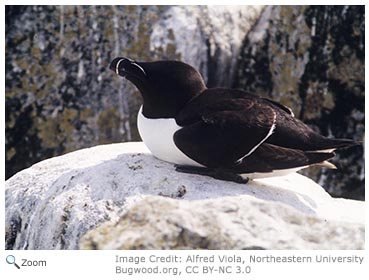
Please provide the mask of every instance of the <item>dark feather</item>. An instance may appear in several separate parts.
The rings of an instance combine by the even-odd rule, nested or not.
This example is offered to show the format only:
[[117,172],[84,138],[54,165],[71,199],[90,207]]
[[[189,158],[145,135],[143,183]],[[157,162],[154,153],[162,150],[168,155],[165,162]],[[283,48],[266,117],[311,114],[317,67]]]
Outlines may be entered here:
[[331,158],[336,154],[332,153],[328,153],[306,152],[299,150],[290,149],[264,143],[253,153],[249,156],[244,159],[240,164],[236,164],[227,168],[237,173],[270,172],[277,170],[294,168],[308,166],[314,164],[320,163]]
[[[274,170],[300,167],[320,163],[333,157],[334,153],[327,152],[323,153],[313,151],[339,148],[357,144],[353,141],[337,139],[331,140],[316,133],[306,125],[294,117],[292,112],[289,108],[274,101],[251,94],[244,91],[219,88],[215,89],[208,89],[198,96],[190,101],[178,115],[176,120],[183,128],[174,135],[174,140],[179,149],[192,159],[208,167],[227,167],[239,173],[270,172]],[[275,128],[272,134],[265,140],[273,124],[275,124]]]

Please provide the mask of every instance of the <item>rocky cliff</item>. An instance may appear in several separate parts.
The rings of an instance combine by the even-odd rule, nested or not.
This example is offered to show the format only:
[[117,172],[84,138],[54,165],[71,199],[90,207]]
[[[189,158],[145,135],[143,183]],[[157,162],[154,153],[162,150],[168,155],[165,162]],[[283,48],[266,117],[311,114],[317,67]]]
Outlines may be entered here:
[[243,39],[262,11],[262,7],[256,6],[6,6],[6,177],[43,159],[93,145],[134,140],[140,140],[136,126],[136,116],[142,101],[134,86],[114,75],[108,68],[109,64],[114,57],[127,56],[140,61],[149,61],[161,59],[177,59],[188,63],[199,69],[208,83],[212,85],[231,85],[235,72],[235,65]]

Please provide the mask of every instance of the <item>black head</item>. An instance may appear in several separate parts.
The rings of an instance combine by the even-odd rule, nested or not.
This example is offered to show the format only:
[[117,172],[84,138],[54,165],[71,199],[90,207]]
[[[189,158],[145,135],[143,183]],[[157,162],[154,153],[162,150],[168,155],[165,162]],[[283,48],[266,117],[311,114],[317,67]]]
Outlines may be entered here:
[[174,118],[184,105],[207,88],[199,72],[189,65],[182,62],[176,61],[139,62],[123,57],[118,57],[113,60],[110,65],[111,70],[130,81],[138,88],[144,100],[143,113],[146,117],[155,118]]

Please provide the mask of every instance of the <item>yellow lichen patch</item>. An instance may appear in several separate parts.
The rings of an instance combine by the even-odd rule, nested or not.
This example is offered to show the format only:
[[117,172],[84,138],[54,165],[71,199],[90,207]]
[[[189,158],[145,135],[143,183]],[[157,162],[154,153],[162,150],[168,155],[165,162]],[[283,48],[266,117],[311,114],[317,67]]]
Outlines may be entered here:
[[306,98],[305,101],[305,110],[304,119],[307,120],[313,119],[319,117],[320,117],[322,109],[322,103],[324,100],[324,94],[320,84],[317,82],[309,82],[309,85]]
[[[63,35],[64,36],[64,40],[67,41],[72,41],[76,39],[74,38],[78,38],[78,33],[74,30],[67,30],[69,31],[65,31]],[[68,52],[65,53],[68,54]]]
[[31,55],[38,60],[42,59],[41,58],[41,51],[37,46],[36,48],[35,46],[31,48]]
[[85,108],[81,111],[80,112],[80,119],[82,120],[86,120],[94,115],[94,113],[92,109],[90,108]]
[[10,118],[9,116],[10,121],[6,122],[6,129],[10,129],[14,128],[15,125],[19,114],[18,112],[10,112],[9,114]]
[[167,44],[163,46],[159,46],[155,47],[154,52],[154,58],[157,59],[162,59],[177,60],[181,60],[181,54],[177,52],[177,50],[174,33],[172,29],[168,29],[168,37],[169,41]]
[[110,27],[107,26],[107,29],[106,27],[103,34],[104,36],[104,38],[114,38],[114,29]]
[[279,82],[281,86],[279,90],[281,92],[288,92],[293,91],[297,89],[298,83],[298,78],[294,77],[293,68],[290,67],[295,63],[295,59],[293,54],[292,53],[288,53],[283,56],[283,64],[279,65],[282,66],[281,73],[279,78]]
[[334,96],[333,98],[332,92],[328,92],[324,95],[323,106],[324,108],[329,109],[333,109],[335,105]]
[[177,56],[176,49],[176,48],[175,44],[169,43],[168,45],[167,43],[166,52],[168,56]]
[[[328,71],[328,75],[332,78],[338,80],[342,83],[345,83],[348,88],[355,88],[359,84],[364,83],[365,79],[365,70],[362,65],[362,61],[359,60],[354,53],[352,55],[346,56],[342,58],[342,62],[336,66],[333,62],[330,63]],[[347,67],[348,64],[351,67]],[[364,95],[364,92],[361,93]]]
[[111,143],[113,139],[117,139],[119,136],[119,123],[123,120],[121,120],[119,112],[114,108],[112,108],[101,112],[99,116],[98,117],[97,124],[100,131],[99,136],[100,136],[99,143],[102,144]]
[[29,68],[29,63],[25,60],[27,59],[22,58],[17,60],[16,59],[16,63],[19,68],[23,70],[27,70],[28,66]]
[[54,148],[60,145],[58,137],[60,134],[60,132],[58,128],[58,122],[56,119],[52,118],[48,118],[46,119],[39,119],[38,126],[38,136],[42,141],[42,143],[43,147],[48,148]]
[[148,61],[152,60],[150,53],[150,40],[151,26],[155,24],[158,19],[157,15],[154,13],[143,13],[142,18],[138,19],[136,18],[131,20],[139,20],[137,31],[133,40],[127,52],[129,56],[139,57],[143,61]]
[[60,122],[60,129],[63,133],[65,135],[69,136],[74,132],[75,128],[72,122],[78,115],[78,111],[74,109],[66,108],[65,108],[62,113],[58,116],[59,124]]
[[41,66],[41,71],[42,71],[44,75],[52,77],[56,76],[57,73],[56,72],[54,67],[56,67],[52,64],[45,64]]
[[40,67],[38,63],[33,63],[33,61],[31,65],[30,63],[30,66],[28,70],[29,70],[31,75],[34,76],[38,76],[42,73],[40,71]]
[[35,92],[36,97],[42,99],[48,96],[46,95],[48,94],[46,90],[44,89],[39,89],[32,92]]
[[73,120],[78,116],[78,111],[74,109],[66,108],[55,117],[56,118],[39,119],[38,126],[37,125],[38,131],[38,137],[42,140],[44,148],[54,148],[60,146],[64,140],[67,142],[66,146],[68,147],[73,141],[72,137],[75,130],[75,128],[73,124]]
[[16,153],[16,149],[14,147],[10,148],[10,149],[6,151],[6,158],[7,160],[11,160]]
[[128,14],[135,14],[136,12],[137,6],[131,5],[127,6],[126,5],[127,13]]
[[24,75],[21,79],[21,88],[23,92],[28,91],[30,87],[30,83],[28,78],[25,76]]
[[168,31],[168,39],[173,40],[175,40],[174,32],[173,29],[169,28]]
[[52,89],[55,82],[55,80],[51,79],[47,79],[49,80],[46,80],[45,84],[45,88],[50,89]]
[[133,41],[129,51],[130,54],[134,54],[142,60],[147,60],[149,59],[150,49],[150,45],[149,26],[148,24],[145,20],[138,25],[138,29],[135,40]]

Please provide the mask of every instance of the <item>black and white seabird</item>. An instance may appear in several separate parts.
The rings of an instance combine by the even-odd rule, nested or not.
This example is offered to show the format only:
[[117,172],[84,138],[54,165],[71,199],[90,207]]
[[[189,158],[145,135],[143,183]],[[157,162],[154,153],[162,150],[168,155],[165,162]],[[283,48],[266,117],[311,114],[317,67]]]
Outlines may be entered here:
[[199,72],[189,65],[178,61],[139,62],[123,57],[117,57],[110,63],[110,69],[133,83],[139,90],[143,98],[143,104],[138,113],[138,129],[142,139],[153,155],[160,159],[177,165],[177,171],[206,175],[219,179],[241,183],[245,183],[250,179],[284,175],[312,165],[316,165],[332,168],[336,167],[327,161],[335,155],[333,150],[359,144],[355,141],[343,139],[330,139],[320,135],[296,118],[290,108],[274,101],[242,90],[221,88],[207,88]]

